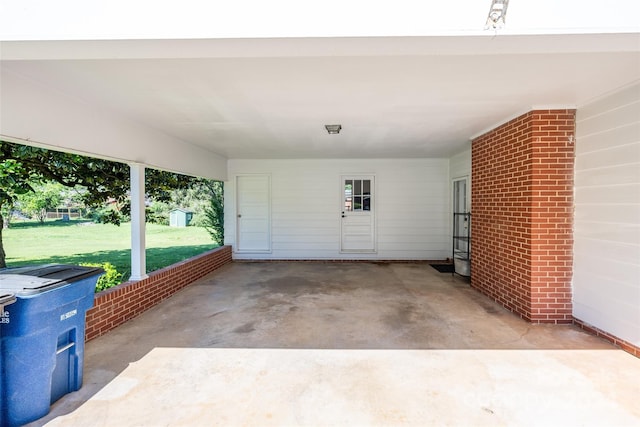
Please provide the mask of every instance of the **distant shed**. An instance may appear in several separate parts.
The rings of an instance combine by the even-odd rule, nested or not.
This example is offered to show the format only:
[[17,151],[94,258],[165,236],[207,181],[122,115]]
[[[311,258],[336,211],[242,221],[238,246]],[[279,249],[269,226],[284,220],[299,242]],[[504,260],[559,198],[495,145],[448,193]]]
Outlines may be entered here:
[[194,214],[190,211],[182,209],[175,209],[170,212],[170,226],[175,227],[185,227],[189,225]]

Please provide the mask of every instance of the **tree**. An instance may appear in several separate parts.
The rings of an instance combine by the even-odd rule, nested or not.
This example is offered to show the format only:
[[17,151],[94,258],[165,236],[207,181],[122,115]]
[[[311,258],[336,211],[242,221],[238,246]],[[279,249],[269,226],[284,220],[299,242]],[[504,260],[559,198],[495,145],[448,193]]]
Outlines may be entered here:
[[58,183],[50,182],[31,187],[35,190],[18,196],[19,206],[21,210],[29,215],[38,219],[40,223],[44,223],[47,216],[47,210],[57,208],[63,200],[63,186]]
[[4,222],[3,211],[9,206],[9,213],[15,199],[19,194],[24,194],[32,189],[28,181],[36,182],[37,177],[32,177],[22,165],[22,164],[14,159],[0,157],[0,224],[2,224],[0,227],[0,268],[6,267],[4,249],[2,243],[2,230],[4,227]]
[[221,246],[224,244],[224,183],[220,181],[209,181],[207,186],[210,191],[210,204],[204,209],[205,216],[204,225],[214,241]]
[[[102,218],[103,221],[120,225],[121,214],[129,215],[130,207],[128,197],[130,168],[126,164],[40,148],[0,141],[0,223],[3,222],[2,211],[20,195],[34,190],[34,186],[49,181],[56,182],[68,188],[83,187],[84,191],[80,192],[82,202],[88,207],[102,206],[107,200],[113,200],[122,207],[121,211],[112,211]],[[172,188],[186,188],[200,179],[188,176],[151,169],[147,169],[145,178],[147,195],[156,200],[170,200]],[[0,226],[0,268],[6,267],[5,257]]]

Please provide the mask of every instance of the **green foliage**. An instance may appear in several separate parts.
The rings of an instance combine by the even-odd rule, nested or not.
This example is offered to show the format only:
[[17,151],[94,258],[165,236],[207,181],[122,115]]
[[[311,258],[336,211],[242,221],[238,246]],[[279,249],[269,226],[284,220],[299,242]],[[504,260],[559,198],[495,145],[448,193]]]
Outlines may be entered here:
[[[5,181],[14,183],[12,189],[23,192],[32,191],[31,183],[38,182],[53,181],[70,188],[81,187],[77,197],[87,206],[100,206],[110,201],[116,204],[120,213],[127,215],[130,211],[128,196],[130,186],[130,168],[127,164],[45,149],[0,141],[0,157],[3,161],[5,173],[0,172],[0,185],[4,188]],[[145,182],[148,198],[159,201],[170,201],[172,189],[187,188],[201,179],[183,175],[151,169],[146,169]],[[110,221],[117,223],[118,219],[115,215]]]
[[30,183],[36,181],[36,177],[30,175],[28,170],[25,169],[21,163],[14,159],[9,158],[2,155],[0,162],[0,268],[6,267],[5,258],[5,252],[2,243],[2,231],[5,226],[5,216],[7,219],[7,226],[10,219],[12,207],[17,196],[33,190]]
[[188,188],[180,189],[175,190],[172,195],[172,199],[168,207],[167,215],[171,210],[180,208],[189,210],[193,213],[193,217],[190,223],[191,226],[202,226],[202,218],[204,215],[204,211],[208,204],[210,192],[209,185],[209,180],[201,179]]
[[40,223],[44,223],[48,209],[54,209],[60,205],[64,198],[64,189],[61,184],[50,182],[33,186],[33,192],[29,192],[17,196],[17,206],[26,214],[37,219]]
[[[209,223],[207,216],[206,211],[211,208],[211,202],[212,194],[220,194],[222,197],[222,184],[215,181],[203,179],[192,181],[191,187],[174,189],[171,193],[171,200],[161,202],[157,201],[153,201],[151,205],[146,211],[146,218],[148,223],[152,223],[164,225],[169,225],[170,212],[175,209],[186,209],[194,213],[189,225],[199,227],[207,227]],[[222,244],[222,239],[218,243]]]
[[165,202],[153,202],[150,207],[147,208],[145,214],[146,222],[156,224],[165,225],[169,225],[169,221],[170,209],[169,204]]
[[[78,189],[77,196],[86,207],[102,207],[108,201],[117,208],[102,212],[100,216],[101,221],[119,225],[122,220],[130,214],[130,205],[128,197],[130,186],[130,167],[126,164],[40,148],[0,141],[0,217],[4,206],[14,201],[18,195],[33,191],[33,185],[51,181],[56,182],[66,187]],[[187,188],[201,179],[158,170],[146,169],[145,182],[148,198],[159,201],[170,201],[172,189]],[[0,268],[5,267],[5,255],[2,243],[2,235],[0,226]]]
[[204,226],[217,244],[221,246],[224,244],[224,183],[220,181],[209,181],[210,199],[209,204],[204,211]]
[[102,263],[80,263],[81,266],[95,267],[99,267],[103,269],[105,273],[98,280],[96,286],[95,292],[99,292],[112,287],[116,286],[122,282],[123,274],[118,272],[115,266],[109,262]]
[[127,215],[124,215],[118,210],[116,206],[108,205],[104,205],[106,206],[101,206],[89,208],[86,213],[86,218],[90,218],[93,222],[101,224],[112,224],[119,225],[123,222],[129,222],[131,218]]
[[36,176],[31,176],[29,173],[21,163],[15,159],[7,158],[3,156],[0,162],[0,204],[12,201],[20,194],[24,194],[32,190],[30,183],[38,181]]

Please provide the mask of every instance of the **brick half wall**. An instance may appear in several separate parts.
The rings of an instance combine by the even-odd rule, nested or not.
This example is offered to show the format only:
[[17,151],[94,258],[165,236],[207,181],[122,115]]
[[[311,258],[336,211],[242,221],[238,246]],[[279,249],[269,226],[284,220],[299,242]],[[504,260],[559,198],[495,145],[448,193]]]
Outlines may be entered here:
[[523,318],[534,323],[569,323],[573,322],[571,305],[573,197],[575,110],[534,110],[510,121],[477,138],[472,141],[472,228],[471,285]]
[[230,246],[224,246],[150,273],[148,278],[138,281],[125,282],[119,285],[96,294],[94,302],[94,307],[87,312],[86,321],[86,341],[90,340],[104,334],[138,315],[171,296],[184,287],[232,261],[232,251]]

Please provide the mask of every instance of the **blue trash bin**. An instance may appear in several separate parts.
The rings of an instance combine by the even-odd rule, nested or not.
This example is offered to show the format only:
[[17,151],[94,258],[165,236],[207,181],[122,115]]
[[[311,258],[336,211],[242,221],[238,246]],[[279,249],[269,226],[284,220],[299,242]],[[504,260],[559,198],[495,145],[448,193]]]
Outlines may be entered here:
[[0,426],[17,426],[33,421],[47,414],[51,404],[67,393],[78,390],[82,386],[85,321],[86,312],[93,306],[95,286],[103,270],[99,268],[54,264],[41,266],[16,268],[0,270],[0,293],[15,293],[15,303],[5,306],[0,327],[1,353]]
[[[5,311],[5,307],[15,302],[15,295],[11,293],[0,292],[0,325],[9,322],[9,313]],[[4,374],[2,358],[2,335],[0,335],[0,412],[2,409],[2,405],[1,405],[3,393],[3,380]],[[2,425],[2,421],[0,416],[0,425]]]

